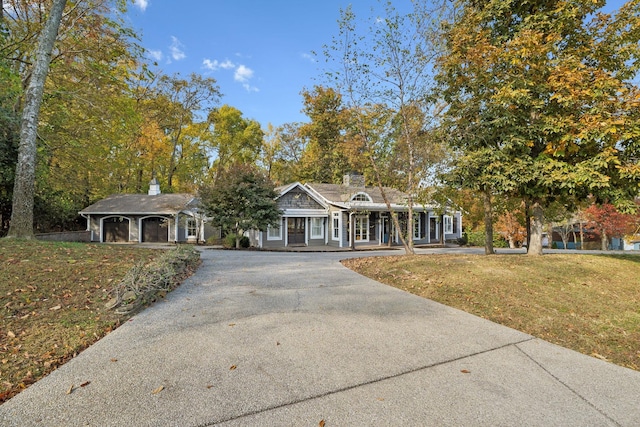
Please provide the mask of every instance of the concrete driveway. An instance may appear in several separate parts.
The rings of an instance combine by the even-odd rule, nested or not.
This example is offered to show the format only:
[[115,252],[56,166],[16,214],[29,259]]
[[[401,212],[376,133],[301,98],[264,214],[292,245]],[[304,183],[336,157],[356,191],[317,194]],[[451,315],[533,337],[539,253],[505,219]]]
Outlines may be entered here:
[[640,373],[573,352],[465,313],[369,280],[341,266],[339,259],[354,255],[343,253],[289,253],[205,250],[200,270],[163,301],[141,313],[59,369],[0,407],[1,426],[360,426],[517,425],[540,426],[640,426]]

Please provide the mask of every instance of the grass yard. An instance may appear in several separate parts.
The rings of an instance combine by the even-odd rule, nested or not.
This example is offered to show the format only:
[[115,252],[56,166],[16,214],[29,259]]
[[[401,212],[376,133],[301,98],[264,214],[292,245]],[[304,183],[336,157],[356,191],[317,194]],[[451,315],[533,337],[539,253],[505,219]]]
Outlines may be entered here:
[[127,318],[105,309],[105,302],[109,300],[109,290],[138,262],[148,262],[160,254],[158,250],[135,248],[130,246],[9,240],[0,238],[0,403],[4,401],[47,374],[115,328]]
[[344,265],[368,277],[406,291],[476,315],[571,349],[636,370],[640,370],[640,255],[580,255],[549,254],[539,257],[531,257],[524,255],[426,255],[362,258],[343,261]]

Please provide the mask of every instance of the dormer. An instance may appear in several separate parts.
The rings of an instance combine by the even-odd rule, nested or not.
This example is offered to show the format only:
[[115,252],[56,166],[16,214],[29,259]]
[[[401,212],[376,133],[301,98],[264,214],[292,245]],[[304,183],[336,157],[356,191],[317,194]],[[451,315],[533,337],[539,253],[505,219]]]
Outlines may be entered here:
[[367,193],[363,192],[358,192],[351,197],[350,201],[353,202],[372,202],[372,199]]

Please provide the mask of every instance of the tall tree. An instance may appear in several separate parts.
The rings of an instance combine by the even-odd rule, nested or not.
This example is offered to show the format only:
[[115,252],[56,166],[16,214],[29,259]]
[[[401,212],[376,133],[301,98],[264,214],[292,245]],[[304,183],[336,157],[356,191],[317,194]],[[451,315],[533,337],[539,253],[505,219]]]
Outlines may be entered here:
[[627,3],[615,17],[596,13],[601,2],[581,1],[541,1],[527,2],[490,0],[481,2],[458,2],[462,10],[456,20],[446,27],[447,50],[439,63],[439,76],[449,108],[448,130],[453,144],[460,152],[454,170],[458,182],[483,191],[488,199],[494,193],[513,194],[526,200],[530,207],[531,227],[529,255],[542,254],[542,230],[544,208],[556,200],[578,200],[592,194],[626,204],[637,193],[640,180],[637,157],[640,134],[636,125],[638,89],[632,82],[638,68],[638,18],[638,0]]
[[66,0],[54,0],[45,26],[38,40],[33,73],[25,94],[25,105],[23,110],[17,163],[13,196],[11,225],[7,236],[17,238],[33,238],[33,215],[35,184],[36,152],[36,143],[38,120],[45,84],[51,58],[51,55],[66,2]]
[[[414,253],[412,240],[414,199],[424,170],[418,167],[418,157],[425,152],[426,144],[434,140],[422,138],[433,126],[433,113],[438,110],[433,103],[429,103],[433,64],[436,54],[436,46],[434,18],[442,10],[437,7],[428,11],[423,3],[414,2],[415,12],[407,14],[399,13],[390,2],[385,2],[380,14],[373,16],[365,30],[358,28],[359,22],[351,6],[343,11],[340,21],[340,34],[325,51],[327,58],[338,65],[335,70],[330,70],[328,74],[332,77],[345,98],[345,104],[354,114],[354,127],[359,135],[358,142],[362,144],[369,160],[378,185],[384,195],[382,171],[390,166],[379,161],[376,150],[392,128],[396,130],[395,137],[396,153],[402,156],[401,170],[404,181],[401,187],[408,195],[408,223],[406,236],[402,238],[406,253]],[[388,118],[392,121],[384,126],[380,121],[380,110],[394,111]],[[402,230],[395,215],[392,216],[395,226]],[[374,116],[376,125],[372,126]]]
[[154,119],[165,133],[170,147],[170,155],[165,166],[165,174],[169,191],[173,190],[174,184],[173,179],[181,162],[185,160],[185,147],[191,140],[186,138],[185,131],[189,126],[198,123],[206,123],[205,112],[211,110],[220,97],[220,92],[215,79],[203,77],[194,73],[187,79],[182,79],[179,75],[171,76],[161,76],[154,89],[155,115]]
[[302,160],[301,177],[303,181],[327,183],[337,183],[341,182],[343,175],[351,170],[343,149],[345,144],[344,135],[347,127],[345,111],[341,94],[334,89],[321,86],[315,86],[312,91],[304,90],[302,93],[304,100],[303,112],[309,117],[310,121],[299,128],[302,137],[306,139],[307,143]]
[[208,117],[208,122],[211,128],[209,144],[214,150],[215,157],[211,170],[212,177],[216,183],[219,173],[227,170],[230,164],[254,164],[257,160],[261,151],[264,134],[258,122],[250,119],[244,118],[241,111],[234,107],[227,105],[211,110]]

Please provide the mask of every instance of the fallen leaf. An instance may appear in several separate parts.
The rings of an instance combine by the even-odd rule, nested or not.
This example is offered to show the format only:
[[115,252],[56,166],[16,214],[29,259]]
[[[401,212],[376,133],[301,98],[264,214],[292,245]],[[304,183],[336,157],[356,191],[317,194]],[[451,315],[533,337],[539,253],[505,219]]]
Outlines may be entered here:
[[71,394],[73,391],[74,387],[73,383],[66,392],[67,395]]
[[460,371],[462,372],[460,373],[464,373],[467,374],[472,373],[468,370],[464,369]]
[[83,383],[79,386],[81,387],[85,387],[88,386],[91,382],[89,381],[87,381]]
[[159,386],[159,387],[153,390],[152,393],[153,395],[154,393],[154,395],[159,393],[164,390],[164,386]]
[[230,368],[230,370],[234,370],[238,367],[236,365],[232,365]]
[[115,358],[113,358],[109,360],[112,362],[116,362],[119,360]]
[[232,327],[235,326],[235,323],[230,323],[228,326]]
[[15,333],[11,331],[8,331],[7,334],[7,336],[11,338],[15,338]]
[[322,419],[319,423],[319,427],[325,427],[325,421],[323,420]]
[[56,306],[49,308],[49,310],[54,311],[61,309],[61,305],[56,305]]
[[208,389],[210,389],[214,386],[212,385],[207,385],[206,388]]

